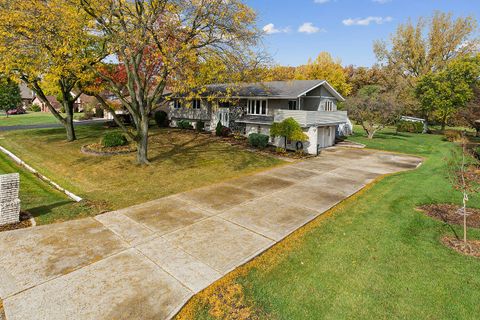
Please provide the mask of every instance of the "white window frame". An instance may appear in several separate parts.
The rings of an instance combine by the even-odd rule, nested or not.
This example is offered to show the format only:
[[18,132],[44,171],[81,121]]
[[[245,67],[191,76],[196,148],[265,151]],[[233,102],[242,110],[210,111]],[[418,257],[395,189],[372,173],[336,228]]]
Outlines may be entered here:
[[[296,100],[289,100],[288,103],[288,110],[294,110],[292,111],[299,110],[298,105],[298,101]],[[293,104],[294,108],[291,108],[291,104]]]
[[[252,115],[267,116],[268,114],[268,99],[248,99],[247,102],[247,113],[248,115]],[[262,105],[264,101],[265,103],[265,113],[262,113]],[[257,103],[260,103],[260,112],[257,112]]]
[[334,111],[334,105],[333,101],[329,100],[325,100],[324,109],[326,111]]
[[174,109],[178,109],[182,108],[182,104],[180,100],[176,99],[175,101],[174,99]]
[[192,107],[192,109],[198,110],[201,109],[201,99],[193,99],[191,103]]

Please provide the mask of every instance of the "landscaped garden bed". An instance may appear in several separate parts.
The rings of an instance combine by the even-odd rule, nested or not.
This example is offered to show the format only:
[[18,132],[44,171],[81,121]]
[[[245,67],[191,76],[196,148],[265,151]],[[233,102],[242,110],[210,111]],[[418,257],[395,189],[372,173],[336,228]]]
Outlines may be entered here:
[[230,135],[232,136],[217,138],[228,143],[233,146],[238,146],[247,150],[270,156],[285,158],[296,159],[306,159],[311,158],[316,156],[303,152],[299,151],[298,152],[287,150],[270,145],[263,148],[255,148],[250,145],[248,138],[242,135]]
[[442,238],[442,243],[446,246],[462,254],[475,257],[480,258],[480,241],[478,240],[468,240],[466,244],[462,239],[460,239],[453,237],[446,237]]
[[88,145],[82,146],[81,151],[86,154],[100,156],[107,156],[127,154],[135,152],[138,149],[134,146],[136,145],[129,144],[124,146],[108,147],[103,146],[101,143],[96,143]]
[[[462,207],[452,204],[429,204],[418,207],[423,212],[428,216],[441,221],[448,224],[452,224],[459,225],[463,224],[463,216],[458,212]],[[469,227],[480,228],[480,209],[467,208],[467,212],[469,215],[467,221],[467,226]]]
[[32,226],[32,221],[30,220],[34,217],[28,212],[21,212],[20,215],[20,222],[17,223],[0,226],[0,232],[13,230],[27,228]]

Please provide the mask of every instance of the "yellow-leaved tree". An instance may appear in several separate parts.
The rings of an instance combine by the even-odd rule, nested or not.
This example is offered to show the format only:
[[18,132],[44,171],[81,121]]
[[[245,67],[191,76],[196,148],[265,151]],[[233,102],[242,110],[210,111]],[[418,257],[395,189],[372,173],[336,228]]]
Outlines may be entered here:
[[327,52],[321,52],[314,61],[310,59],[306,65],[300,66],[297,69],[295,75],[295,79],[300,80],[327,80],[338,92],[344,96],[348,96],[352,89],[347,80],[347,76],[346,72],[342,66],[340,59],[335,59]]
[[[240,58],[251,54],[251,48],[257,44],[259,33],[255,26],[256,16],[253,10],[239,0],[88,0],[79,0],[81,8],[97,22],[91,32],[99,36],[99,44],[104,44],[103,49],[104,54],[114,57],[116,62],[108,66],[98,65],[91,68],[107,90],[114,94],[133,118],[133,130],[122,127],[137,145],[137,163],[148,164],[148,144],[149,122],[153,110],[164,101],[167,90],[174,93],[188,92],[199,83],[195,73],[200,63],[207,63],[207,68],[216,66],[207,62],[216,59],[223,62],[218,64],[219,68],[229,65],[228,61],[239,62]],[[97,94],[96,96],[108,111],[109,105]]]
[[[92,25],[90,17],[73,3],[65,0],[30,0],[26,1],[0,0],[0,73],[8,75],[18,81],[22,81],[32,89],[40,100],[48,107],[51,112],[65,127],[68,141],[72,141],[76,139],[73,123],[73,113],[74,105],[82,92],[81,83],[90,79],[91,74],[86,66],[93,64],[99,60],[94,40],[95,35],[88,31]],[[56,110],[47,98],[47,94],[55,94],[59,96],[65,115]]]

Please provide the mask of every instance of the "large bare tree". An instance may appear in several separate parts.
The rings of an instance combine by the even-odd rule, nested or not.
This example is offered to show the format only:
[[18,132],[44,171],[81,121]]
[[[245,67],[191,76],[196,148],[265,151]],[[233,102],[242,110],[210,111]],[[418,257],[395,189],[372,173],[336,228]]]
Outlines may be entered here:
[[[112,57],[113,63],[107,67],[98,65],[91,68],[105,84],[105,88],[113,93],[132,116],[135,130],[130,130],[119,123],[128,134],[137,144],[137,160],[139,164],[148,164],[148,135],[151,112],[163,101],[167,88],[174,92],[184,92],[196,84],[196,66],[212,59],[223,61],[218,65],[228,65],[227,60],[240,61],[239,57],[245,57],[252,54],[252,49],[257,43],[259,31],[254,27],[256,16],[253,10],[239,0],[151,0],[147,1],[137,0],[79,0],[82,8],[96,21],[95,29],[90,32],[100,36],[105,53]],[[109,104],[97,95],[105,108],[109,110]]]

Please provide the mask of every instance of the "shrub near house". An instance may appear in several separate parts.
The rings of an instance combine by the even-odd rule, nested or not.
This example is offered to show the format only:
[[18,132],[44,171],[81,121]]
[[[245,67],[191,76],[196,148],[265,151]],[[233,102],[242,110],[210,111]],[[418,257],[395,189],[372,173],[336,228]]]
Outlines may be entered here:
[[263,149],[267,147],[269,142],[269,136],[263,134],[253,133],[249,135],[248,140],[250,145],[254,147]]

